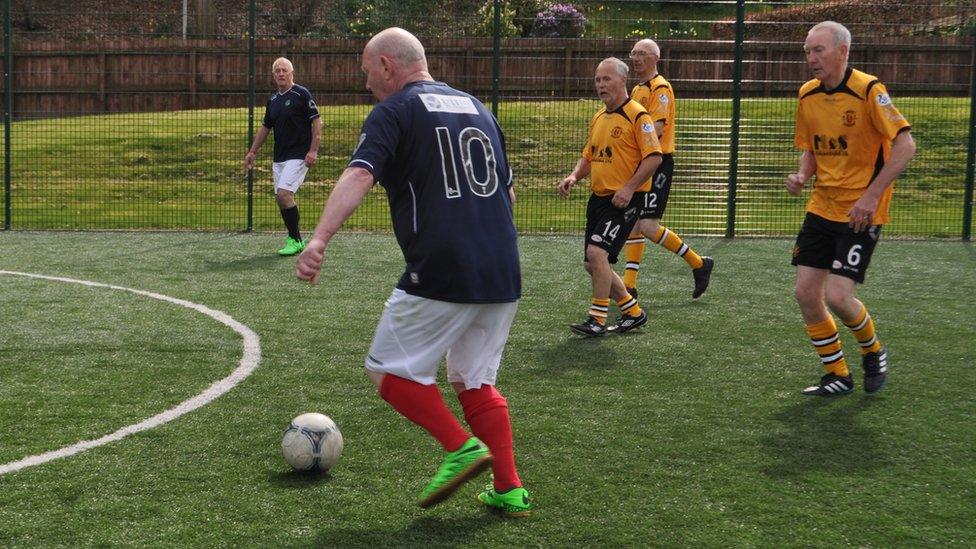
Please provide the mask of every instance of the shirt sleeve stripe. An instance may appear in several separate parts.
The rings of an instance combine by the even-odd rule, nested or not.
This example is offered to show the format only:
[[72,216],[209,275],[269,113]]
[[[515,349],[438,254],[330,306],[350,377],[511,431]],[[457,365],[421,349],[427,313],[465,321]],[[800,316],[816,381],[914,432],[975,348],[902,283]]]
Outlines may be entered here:
[[361,159],[353,159],[353,160],[349,162],[348,166],[350,167],[354,164],[359,163],[363,164],[367,167],[370,172],[374,172],[375,171],[375,167],[373,165],[366,161]]
[[872,88],[876,85],[880,83],[880,81],[876,79],[870,82],[867,86],[865,90],[865,98],[866,98],[870,95],[871,91]]

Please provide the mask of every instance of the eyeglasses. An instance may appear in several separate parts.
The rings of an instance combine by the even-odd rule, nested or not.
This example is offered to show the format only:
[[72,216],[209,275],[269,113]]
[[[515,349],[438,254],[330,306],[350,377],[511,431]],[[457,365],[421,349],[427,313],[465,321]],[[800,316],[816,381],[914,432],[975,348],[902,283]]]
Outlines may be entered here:
[[634,50],[629,53],[629,57],[632,59],[637,58],[650,56],[653,54],[649,52]]

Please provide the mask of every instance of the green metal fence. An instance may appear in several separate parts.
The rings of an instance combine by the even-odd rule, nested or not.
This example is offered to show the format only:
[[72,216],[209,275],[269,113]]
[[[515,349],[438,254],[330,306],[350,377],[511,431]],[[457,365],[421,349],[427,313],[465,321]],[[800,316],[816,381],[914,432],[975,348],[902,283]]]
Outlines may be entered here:
[[[319,160],[297,196],[306,228],[310,228],[348,158],[372,102],[359,67],[359,55],[368,35],[395,24],[417,33],[426,46],[433,76],[477,95],[493,108],[505,131],[519,196],[516,217],[525,232],[579,232],[583,227],[584,191],[563,202],[553,187],[573,167],[585,139],[588,120],[599,106],[590,82],[597,62],[612,55],[625,59],[636,39],[653,37],[663,49],[659,71],[673,83],[678,103],[675,181],[664,223],[685,234],[726,235],[793,235],[802,217],[804,199],[788,197],[782,182],[798,161],[792,142],[796,90],[809,76],[800,47],[809,26],[829,18],[845,23],[853,33],[851,65],[880,77],[912,125],[919,153],[897,183],[889,236],[969,239],[972,229],[976,55],[976,8],[972,3],[882,0],[826,4],[806,2],[575,2],[572,10],[536,0],[465,0],[338,2],[307,0],[287,4],[268,1],[197,0],[165,3],[117,2],[107,11],[94,12],[81,2],[76,12],[44,8],[63,3],[4,0],[4,229],[77,229],[282,230],[270,184],[271,142],[264,146],[252,176],[243,171],[243,158],[273,87],[269,71],[274,58],[284,54],[296,64],[296,81],[310,88],[326,122]],[[383,229],[390,226],[384,196],[377,189],[349,222],[356,228]]]

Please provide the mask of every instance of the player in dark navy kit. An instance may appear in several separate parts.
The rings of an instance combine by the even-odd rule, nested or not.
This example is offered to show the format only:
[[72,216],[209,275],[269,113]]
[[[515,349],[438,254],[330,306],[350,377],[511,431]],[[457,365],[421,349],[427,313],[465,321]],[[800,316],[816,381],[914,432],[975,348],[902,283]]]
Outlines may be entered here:
[[285,246],[277,251],[279,255],[288,256],[301,252],[304,246],[299,229],[299,211],[295,201],[295,194],[303,182],[308,170],[316,162],[323,124],[317,108],[309,90],[295,83],[293,64],[283,56],[273,62],[273,75],[278,89],[267,102],[263,123],[245,157],[245,168],[251,171],[255,155],[267,138],[270,132],[274,132],[273,174],[277,201],[282,218],[288,231]]
[[[314,233],[298,261],[296,273],[300,279],[317,282],[327,244],[377,181],[384,187],[388,195],[395,234],[407,265],[383,312],[366,361],[367,376],[378,386],[380,396],[406,417],[422,427],[440,442],[447,454],[432,481],[422,491],[419,504],[426,508],[448,498],[457,487],[491,465],[494,481],[477,495],[480,502],[514,517],[529,515],[532,506],[516,470],[507,400],[495,389],[497,372],[521,292],[520,266],[512,208],[514,195],[503,135],[495,118],[477,99],[431,78],[422,44],[406,30],[391,27],[375,35],[363,50],[362,67],[367,76],[366,87],[380,100],[364,123],[358,145],[327,202]],[[457,394],[471,433],[464,429],[443,400],[435,381],[439,364],[446,354],[447,377]]]

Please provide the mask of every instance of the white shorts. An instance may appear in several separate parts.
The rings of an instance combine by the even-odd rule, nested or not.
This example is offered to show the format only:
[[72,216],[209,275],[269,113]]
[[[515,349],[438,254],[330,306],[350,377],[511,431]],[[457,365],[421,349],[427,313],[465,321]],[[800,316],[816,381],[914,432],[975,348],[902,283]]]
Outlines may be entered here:
[[303,183],[309,167],[305,164],[304,159],[294,159],[273,163],[273,174],[275,189],[283,188],[295,194]]
[[387,301],[366,360],[366,368],[370,371],[398,376],[426,385],[435,384],[440,360],[447,354],[448,381],[464,383],[466,389],[477,389],[483,384],[494,385],[502,355],[517,308],[517,302],[486,304],[469,304],[445,302],[410,295],[400,289],[395,289]]

